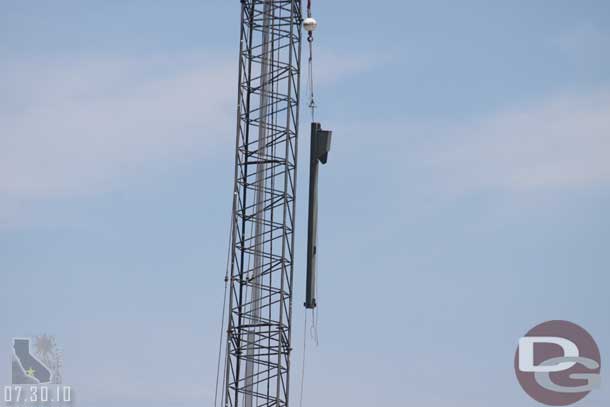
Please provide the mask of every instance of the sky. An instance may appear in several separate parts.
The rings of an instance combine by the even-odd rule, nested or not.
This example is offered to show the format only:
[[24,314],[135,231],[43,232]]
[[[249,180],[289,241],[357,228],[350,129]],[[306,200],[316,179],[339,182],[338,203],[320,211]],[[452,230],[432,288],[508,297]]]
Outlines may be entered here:
[[[610,24],[610,4],[605,1],[387,1],[383,3],[314,0],[314,15],[319,23],[315,45],[317,119],[334,131],[332,151],[320,174],[319,233],[319,344],[307,343],[303,406],[350,406],[393,405],[494,407],[535,406],[516,381],[512,363],[519,338],[536,325],[549,320],[569,320],[586,328],[596,339],[605,361],[610,357],[610,249]],[[10,384],[11,338],[47,333],[55,336],[64,353],[64,383],[72,385],[80,406],[213,406],[232,183],[240,3],[236,1],[0,1],[0,271],[2,278],[0,341],[0,385]],[[292,403],[297,406],[302,364],[303,317],[306,228],[306,148],[301,147],[298,203]],[[608,406],[610,375],[602,369],[604,386],[578,405],[584,407]],[[303,114],[302,135],[310,125]]]

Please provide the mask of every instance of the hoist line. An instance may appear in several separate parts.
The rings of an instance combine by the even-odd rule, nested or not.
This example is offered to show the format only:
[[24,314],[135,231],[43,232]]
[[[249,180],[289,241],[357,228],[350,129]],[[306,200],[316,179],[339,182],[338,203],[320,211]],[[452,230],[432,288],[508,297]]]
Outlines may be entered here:
[[[217,407],[219,387],[220,369],[221,366],[222,352],[224,340],[224,329],[226,312],[227,300],[227,296],[229,281],[229,275],[230,271],[229,267],[231,251],[231,239],[233,224],[233,219],[231,215],[229,226],[227,255],[226,260],[226,270],[224,279],[225,285],[223,303],[222,316],[221,323],[219,344],[218,355],[215,390],[214,402],[214,406]],[[222,399],[221,404],[222,406]]]

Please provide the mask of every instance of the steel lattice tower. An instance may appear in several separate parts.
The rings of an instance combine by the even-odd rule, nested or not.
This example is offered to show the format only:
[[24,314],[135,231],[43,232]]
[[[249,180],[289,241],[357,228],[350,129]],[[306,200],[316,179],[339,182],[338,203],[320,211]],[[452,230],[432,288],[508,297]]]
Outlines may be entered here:
[[289,398],[289,379],[291,339],[297,146],[299,119],[301,49],[301,0],[241,0],[241,40],[239,60],[239,83],[237,113],[237,127],[229,289],[229,299],[224,402],[224,406],[287,406]]

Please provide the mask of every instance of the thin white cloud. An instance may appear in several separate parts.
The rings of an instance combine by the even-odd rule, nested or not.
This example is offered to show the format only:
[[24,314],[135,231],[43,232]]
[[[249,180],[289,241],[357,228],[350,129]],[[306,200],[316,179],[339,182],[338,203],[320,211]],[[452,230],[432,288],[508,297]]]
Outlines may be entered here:
[[[334,126],[338,144],[348,134],[350,142],[341,144],[341,151],[334,151],[345,159],[349,156],[360,158],[364,152],[370,157],[371,142],[375,142],[374,151],[375,162],[381,166],[386,181],[409,190],[410,195],[415,188],[451,194],[486,189],[521,193],[542,190],[605,186],[610,185],[610,88],[606,87],[594,91],[569,92],[510,107],[481,116],[452,119],[433,117],[423,121],[415,117],[402,117],[387,122],[363,121]],[[372,141],[371,135],[380,135]]]
[[124,176],[153,160],[162,159],[166,160],[204,154],[207,148],[230,132],[235,73],[229,61],[216,58],[209,61],[184,58],[180,60],[124,59],[88,60],[46,63],[41,65],[27,64],[5,68],[0,85],[3,92],[0,96],[0,193],[3,197],[34,198],[85,192],[98,189],[119,175]]
[[[234,58],[214,58],[207,60],[193,58],[169,59],[95,59],[0,67],[0,222],[14,216],[23,202],[98,191],[130,174],[136,174],[151,165],[196,157],[202,158],[219,143],[233,144],[235,82]],[[416,125],[401,123],[397,126],[367,124],[353,127],[360,132],[372,128],[396,139],[392,143],[408,152],[409,171],[419,168],[419,175],[444,189],[501,188],[520,190],[539,188],[610,184],[610,88],[595,91],[560,95],[467,121],[441,124],[432,121]],[[335,63],[326,63],[346,73],[355,73],[368,69],[372,63],[364,59],[343,57]],[[339,79],[331,70],[320,77],[323,86]],[[412,134],[426,134],[426,138],[413,139]],[[344,128],[345,134],[357,134]]]
[[481,187],[506,188],[513,190],[527,190],[541,188],[557,188],[584,187],[610,183],[610,90],[606,89],[583,94],[568,94],[555,97],[533,104],[500,112],[466,125],[457,125],[452,129],[443,129],[454,136],[450,140],[446,140],[442,148],[428,151],[427,165],[457,188]]

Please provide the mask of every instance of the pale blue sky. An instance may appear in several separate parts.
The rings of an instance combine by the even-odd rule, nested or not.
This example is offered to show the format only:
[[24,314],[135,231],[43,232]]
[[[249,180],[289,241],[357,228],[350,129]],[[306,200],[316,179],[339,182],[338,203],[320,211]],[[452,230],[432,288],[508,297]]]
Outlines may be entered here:
[[[517,385],[512,366],[517,339],[534,326],[549,319],[566,319],[583,325],[597,340],[606,361],[610,350],[610,249],[610,24],[610,4],[605,1],[476,1],[378,2],[313,0],[319,26],[316,43],[319,119],[335,131],[332,151],[320,182],[320,346],[308,348],[305,406],[351,406],[393,405],[493,407],[536,406]],[[0,1],[0,270],[5,287],[1,296],[0,353],[7,362],[0,370],[0,384],[10,383],[9,357],[11,337],[47,332],[55,335],[65,351],[65,381],[75,387],[81,406],[208,406],[213,396],[232,179],[239,10],[239,1]],[[295,309],[293,397],[300,382],[307,167],[301,164]],[[607,384],[579,406],[608,406],[610,398]]]

